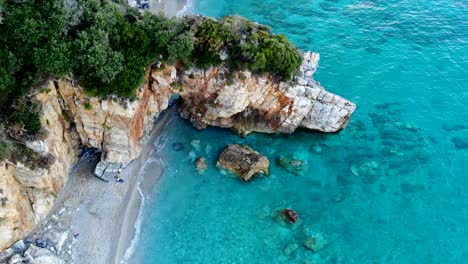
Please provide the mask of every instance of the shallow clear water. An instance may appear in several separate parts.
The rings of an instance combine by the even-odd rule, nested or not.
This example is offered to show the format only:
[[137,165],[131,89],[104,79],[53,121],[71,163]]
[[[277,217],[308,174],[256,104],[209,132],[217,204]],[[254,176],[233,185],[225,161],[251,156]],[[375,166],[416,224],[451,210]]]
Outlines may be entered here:
[[[302,49],[321,53],[320,67],[315,76],[327,89],[355,102],[358,107],[348,128],[338,134],[322,134],[299,131],[292,135],[270,135],[256,134],[241,138],[226,130],[210,128],[202,132],[196,131],[185,120],[174,120],[165,132],[145,170],[149,178],[153,167],[164,163],[166,168],[158,184],[148,196],[144,207],[141,234],[131,263],[156,263],[161,264],[198,263],[202,264],[227,263],[448,263],[468,263],[468,2],[452,0],[427,1],[419,0],[354,1],[348,0],[300,0],[292,1],[270,0],[199,0],[195,2],[195,12],[217,17],[229,14],[238,14],[271,26],[275,32],[285,34]],[[227,143],[245,143],[267,156],[272,163],[271,175],[245,184],[219,171],[215,166],[216,159]],[[274,161],[280,155],[301,159],[307,163],[307,170],[301,175],[291,174]],[[286,207],[295,208],[302,220],[291,228],[277,221],[274,216],[277,210]],[[302,246],[306,234],[321,234],[328,242],[327,246],[315,253]],[[206,156],[210,169],[203,175],[197,174],[190,156]],[[299,248],[288,255],[284,249],[295,242]],[[176,142],[184,143],[184,149],[176,152],[171,145]],[[190,144],[191,140],[200,140],[200,145],[195,147]]]

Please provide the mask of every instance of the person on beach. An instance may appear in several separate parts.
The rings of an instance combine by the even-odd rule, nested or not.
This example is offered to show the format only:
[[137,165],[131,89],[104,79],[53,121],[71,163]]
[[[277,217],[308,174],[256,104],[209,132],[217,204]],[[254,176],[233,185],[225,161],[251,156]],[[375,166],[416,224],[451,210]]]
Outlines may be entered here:
[[124,183],[124,180],[118,176],[115,177],[115,178],[118,183]]

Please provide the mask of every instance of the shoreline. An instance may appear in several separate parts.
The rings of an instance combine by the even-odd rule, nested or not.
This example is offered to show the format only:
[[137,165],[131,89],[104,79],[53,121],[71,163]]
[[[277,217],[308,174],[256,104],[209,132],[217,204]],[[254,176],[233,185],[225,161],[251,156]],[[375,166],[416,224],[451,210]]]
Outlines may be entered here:
[[162,174],[164,168],[160,167],[156,177],[150,179],[141,177],[141,174],[150,155],[155,148],[160,138],[160,136],[166,127],[173,119],[177,117],[177,106],[173,106],[162,112],[156,122],[150,137],[139,157],[135,160],[125,169],[124,173],[131,173],[137,176],[134,183],[132,181],[132,190],[128,194],[129,202],[122,212],[124,217],[121,222],[116,225],[122,227],[119,232],[119,236],[111,254],[111,256],[115,256],[113,263],[117,264],[126,263],[126,259],[123,257],[130,257],[132,253],[132,249],[133,243],[136,238],[138,228],[137,226],[141,213],[144,197],[142,197],[143,193],[151,186],[151,189],[156,184]]
[[150,2],[150,6],[149,11],[152,13],[156,14],[162,12],[168,16],[180,16],[187,15],[188,10],[189,11],[193,4],[193,0],[175,0],[171,1],[165,0],[153,0],[151,1]]

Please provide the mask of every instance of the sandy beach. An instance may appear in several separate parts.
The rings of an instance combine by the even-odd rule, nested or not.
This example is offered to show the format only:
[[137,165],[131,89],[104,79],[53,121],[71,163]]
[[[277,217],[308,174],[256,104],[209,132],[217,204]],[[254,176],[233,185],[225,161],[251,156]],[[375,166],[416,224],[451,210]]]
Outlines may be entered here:
[[[140,175],[146,161],[154,147],[161,133],[170,120],[177,116],[177,111],[175,105],[161,114],[142,152],[138,158],[130,163],[120,176],[126,182],[122,184],[115,182],[107,183],[93,176],[93,172],[99,157],[88,156],[81,159],[70,173],[70,177],[66,185],[58,195],[53,207],[48,216],[24,238],[34,240],[40,238],[56,246],[57,256],[65,263],[95,264],[100,263],[123,263],[124,256],[131,245],[136,233],[135,225],[138,218],[142,201],[139,188],[144,189],[153,188],[163,171],[163,167],[149,179],[142,179]],[[180,11],[184,9],[189,1],[185,0],[168,1],[164,0],[152,0],[151,5],[151,12],[155,13],[162,12],[170,16],[180,15]]]
[[85,157],[80,160],[71,173],[70,178],[63,190],[59,194],[52,210],[46,219],[26,237],[33,238],[41,237],[60,245],[59,257],[66,263],[94,264],[99,263],[121,263],[124,255],[131,244],[136,232],[135,223],[138,217],[142,200],[138,188],[140,181],[144,181],[145,189],[149,185],[154,186],[162,172],[163,168],[150,179],[141,179],[140,175],[146,161],[161,133],[170,120],[178,115],[175,105],[161,114],[144,149],[138,158],[129,164],[120,176],[126,181],[122,184],[115,182],[107,183],[93,176],[93,171],[98,159],[90,157]]
[[160,0],[151,0],[150,3],[150,10],[152,13],[156,13],[163,12],[167,15],[170,16],[174,16],[178,15],[179,11],[183,10],[185,6],[189,3],[190,0],[174,0],[170,1]]

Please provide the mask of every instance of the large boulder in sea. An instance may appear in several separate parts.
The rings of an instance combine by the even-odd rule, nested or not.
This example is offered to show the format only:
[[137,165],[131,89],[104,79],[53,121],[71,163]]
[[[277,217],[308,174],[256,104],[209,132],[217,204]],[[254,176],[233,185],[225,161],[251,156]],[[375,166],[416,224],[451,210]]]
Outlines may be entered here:
[[235,144],[231,144],[222,152],[216,165],[221,168],[232,172],[238,174],[243,181],[247,181],[257,174],[268,174],[270,164],[269,160],[258,152],[247,146],[243,145]]

